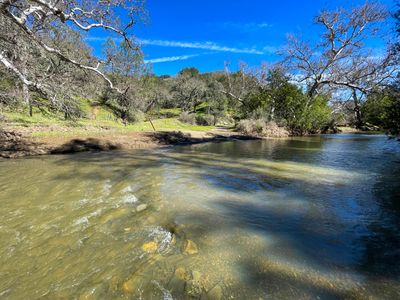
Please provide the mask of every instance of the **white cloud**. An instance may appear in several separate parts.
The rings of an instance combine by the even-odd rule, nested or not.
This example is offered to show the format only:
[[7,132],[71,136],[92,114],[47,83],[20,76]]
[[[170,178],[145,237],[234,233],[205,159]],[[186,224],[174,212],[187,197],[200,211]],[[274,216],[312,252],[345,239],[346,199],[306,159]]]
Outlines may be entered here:
[[173,56],[169,57],[164,57],[152,59],[146,60],[143,61],[147,64],[153,64],[158,63],[171,62],[185,60],[195,57],[199,56],[198,54],[194,54],[194,55]]
[[139,41],[144,45],[148,45],[166,47],[188,48],[195,49],[202,49],[214,51],[227,52],[233,53],[254,54],[261,55],[265,52],[252,48],[236,48],[232,47],[222,46],[210,41],[206,42],[183,42],[179,41],[159,40],[151,40],[143,39]]
[[232,22],[224,22],[226,23],[222,23],[222,27],[225,28],[229,28],[233,29],[238,30],[241,32],[250,32],[255,31],[268,29],[272,27],[273,27],[273,25],[269,23],[265,22],[260,23],[252,22],[248,23]]
[[[164,47],[184,48],[189,49],[199,49],[212,51],[223,52],[235,53],[242,54],[248,54],[261,55],[270,53],[271,55],[277,51],[277,47],[271,46],[266,46],[261,50],[254,48],[243,48],[231,47],[220,45],[214,42],[209,41],[203,42],[187,42],[181,41],[163,40],[141,39],[137,39],[138,43],[145,45]],[[108,37],[99,37],[92,36],[84,38],[86,41],[101,42],[107,41]],[[114,40],[122,40],[119,38],[114,38]]]

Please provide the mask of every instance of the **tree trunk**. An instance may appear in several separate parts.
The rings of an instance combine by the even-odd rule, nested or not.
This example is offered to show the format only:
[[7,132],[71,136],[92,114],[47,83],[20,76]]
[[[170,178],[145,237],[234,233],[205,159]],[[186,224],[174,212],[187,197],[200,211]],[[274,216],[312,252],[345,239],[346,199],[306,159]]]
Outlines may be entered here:
[[356,122],[355,124],[357,129],[359,129],[363,126],[362,117],[361,113],[359,100],[357,95],[356,90],[353,89],[353,93],[354,109]]
[[153,131],[156,131],[156,129],[150,117],[148,117],[148,119],[153,129]]
[[272,107],[271,105],[270,115],[269,117],[270,121],[274,121],[275,117],[275,101],[272,101]]
[[23,83],[22,89],[23,91],[23,95],[24,101],[27,105],[29,109],[29,116],[32,117],[33,115],[33,110],[32,106],[30,93],[29,88],[26,84]]

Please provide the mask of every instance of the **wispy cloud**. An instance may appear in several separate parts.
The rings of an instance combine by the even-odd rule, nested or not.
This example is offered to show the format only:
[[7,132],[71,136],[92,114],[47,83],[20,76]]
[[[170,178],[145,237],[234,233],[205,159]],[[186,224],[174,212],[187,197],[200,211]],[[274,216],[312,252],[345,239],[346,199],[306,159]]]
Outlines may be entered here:
[[[146,45],[164,47],[184,48],[189,49],[199,49],[219,52],[223,52],[243,54],[263,55],[264,54],[273,54],[277,51],[277,47],[271,46],[266,46],[262,49],[250,48],[244,48],[232,47],[221,45],[211,41],[201,42],[189,42],[181,41],[150,39],[137,39],[139,44]],[[102,42],[106,41],[109,37],[102,37],[90,36],[85,38],[86,41],[97,42]],[[114,38],[114,40],[122,40],[119,38]]]
[[171,62],[185,60],[195,57],[199,56],[198,54],[194,54],[192,55],[173,56],[167,57],[156,58],[154,59],[145,60],[143,61],[147,64],[154,64],[158,63]]
[[253,54],[260,55],[265,54],[264,52],[253,48],[239,48],[223,46],[213,42],[207,41],[209,42],[183,42],[179,41],[159,40],[153,40],[143,39],[139,41],[145,45],[159,46],[164,47],[189,48],[194,49],[199,49],[215,51],[235,53],[249,54]]
[[247,23],[239,22],[225,22],[220,25],[224,28],[228,28],[237,30],[241,32],[252,32],[261,30],[265,30],[270,28],[274,26],[273,25],[269,23],[265,22],[258,23],[254,22]]

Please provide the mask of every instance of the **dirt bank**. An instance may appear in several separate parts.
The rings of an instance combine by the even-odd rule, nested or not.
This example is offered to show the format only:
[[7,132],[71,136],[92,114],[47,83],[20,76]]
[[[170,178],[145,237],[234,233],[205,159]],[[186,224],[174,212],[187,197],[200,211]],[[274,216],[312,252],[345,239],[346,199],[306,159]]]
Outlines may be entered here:
[[184,145],[208,142],[213,142],[237,139],[254,139],[254,137],[249,137],[221,128],[215,129],[208,132],[199,132],[195,131],[189,132],[173,131],[143,132],[133,132],[99,131],[87,132],[83,135],[70,132],[66,135],[62,133],[49,136],[36,136],[32,134],[38,130],[35,127],[18,129],[14,128],[4,128],[0,129],[0,157],[5,158],[16,158],[26,156],[31,156],[49,154],[61,154],[88,151],[99,151],[122,150],[142,149],[162,147],[174,145]]

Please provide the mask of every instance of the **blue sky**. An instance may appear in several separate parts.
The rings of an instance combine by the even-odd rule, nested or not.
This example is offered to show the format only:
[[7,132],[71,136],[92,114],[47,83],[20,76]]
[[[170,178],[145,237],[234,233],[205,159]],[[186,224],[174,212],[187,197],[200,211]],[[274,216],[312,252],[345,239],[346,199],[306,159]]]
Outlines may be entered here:
[[[149,16],[147,24],[139,24],[132,33],[141,41],[146,61],[152,64],[154,73],[174,75],[185,67],[196,67],[202,72],[214,71],[223,69],[225,61],[230,61],[234,69],[239,61],[246,61],[251,67],[264,62],[273,62],[280,59],[274,52],[286,43],[286,33],[295,33],[311,39],[318,38],[317,28],[313,23],[313,17],[324,8],[349,7],[365,2],[357,0],[340,0],[336,1],[318,0],[311,1],[243,0],[204,0],[200,1],[180,0],[163,1],[159,0],[147,0],[146,6]],[[99,34],[88,39],[97,54],[101,53],[101,45],[105,34]],[[393,1],[388,0],[379,1],[390,8],[394,7]]]

